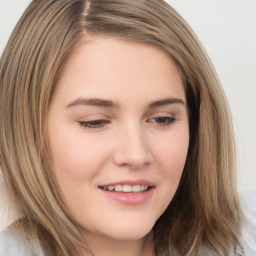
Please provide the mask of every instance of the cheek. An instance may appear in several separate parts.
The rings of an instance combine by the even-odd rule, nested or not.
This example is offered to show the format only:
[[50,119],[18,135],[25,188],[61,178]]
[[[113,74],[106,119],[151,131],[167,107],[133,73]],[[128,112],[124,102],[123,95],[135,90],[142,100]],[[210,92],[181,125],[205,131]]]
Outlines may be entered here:
[[51,145],[51,150],[53,161],[53,170],[60,185],[63,191],[68,187],[75,187],[86,180],[92,178],[100,169],[100,167],[107,157],[106,152],[106,145],[102,145],[99,141],[91,140],[93,139],[87,137],[82,134],[76,134],[72,136],[70,131],[56,134],[50,138]]
[[182,174],[186,160],[187,156],[188,148],[188,144],[185,140],[182,144],[176,145],[175,144],[169,145],[161,155],[161,162],[164,166],[163,171],[164,171],[166,176],[170,176],[170,178],[174,178],[175,176],[179,177]]
[[162,205],[162,212],[164,211],[171,201],[178,187],[183,171],[186,161],[189,143],[189,133],[185,130],[184,132],[180,132],[174,133],[169,137],[162,141],[159,141],[158,146],[156,148],[155,155],[157,160],[158,166],[160,166],[161,173],[160,174],[163,180],[161,193],[161,197],[164,201]]
[[186,160],[187,154],[187,147],[182,148],[178,148],[170,146],[172,147],[169,148],[165,151],[159,156],[161,169],[161,173],[165,180],[165,188],[168,194],[170,195],[171,199],[174,194],[175,193],[180,181],[182,175]]
[[[93,185],[94,178],[100,171],[104,155],[103,151],[104,149],[97,144],[93,143],[89,145],[87,139],[87,143],[80,138],[74,139],[74,137],[71,139],[66,138],[61,140],[56,136],[52,145],[53,167],[53,171],[60,187],[60,189],[67,206],[71,211],[72,215],[81,217],[80,214],[82,204],[85,208],[90,206],[93,202],[93,198],[90,192]],[[86,196],[90,194],[89,198]]]
[[186,161],[188,151],[189,143],[189,136],[188,125],[181,128],[183,129],[178,129],[172,133],[168,136],[164,137],[159,140],[158,138],[158,143],[156,143],[155,151],[156,159],[158,159],[158,162],[162,167],[163,172],[168,176],[174,176],[177,174],[179,177],[182,172]]

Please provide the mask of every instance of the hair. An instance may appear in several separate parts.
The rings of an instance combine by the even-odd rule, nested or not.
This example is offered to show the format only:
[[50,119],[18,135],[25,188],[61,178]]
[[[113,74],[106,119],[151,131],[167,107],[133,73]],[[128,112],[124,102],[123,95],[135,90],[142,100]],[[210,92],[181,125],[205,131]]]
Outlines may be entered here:
[[181,181],[174,197],[167,209],[154,226],[154,237],[156,252],[168,255],[200,255],[200,249],[205,246],[212,249],[219,255],[225,255],[239,247],[241,213],[236,184],[236,168],[235,149],[230,111],[218,78],[210,61],[193,32],[177,12],[162,0],[33,0],[17,24],[0,59],[0,163],[8,189],[13,197],[16,204],[25,216],[16,222],[16,228],[21,230],[26,239],[31,236],[39,239],[44,250],[49,250],[56,255],[79,255],[84,243],[81,238],[77,223],[73,220],[63,200],[51,167],[51,157],[47,139],[47,121],[48,109],[55,86],[64,64],[74,48],[86,36],[100,35],[117,37],[124,40],[153,45],[165,51],[180,69],[183,79],[189,113],[190,141],[189,150]]

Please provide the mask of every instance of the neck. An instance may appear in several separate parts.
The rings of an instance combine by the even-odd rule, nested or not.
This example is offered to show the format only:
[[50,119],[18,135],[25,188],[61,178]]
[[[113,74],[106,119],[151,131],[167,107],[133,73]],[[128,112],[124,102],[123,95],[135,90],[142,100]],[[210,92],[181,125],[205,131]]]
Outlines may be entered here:
[[154,242],[153,237],[153,232],[151,232],[143,238],[138,240],[126,241],[118,240],[110,238],[95,236],[86,237],[86,242],[89,246],[90,252],[85,252],[81,255],[86,256],[121,256],[119,255],[126,256],[155,256]]

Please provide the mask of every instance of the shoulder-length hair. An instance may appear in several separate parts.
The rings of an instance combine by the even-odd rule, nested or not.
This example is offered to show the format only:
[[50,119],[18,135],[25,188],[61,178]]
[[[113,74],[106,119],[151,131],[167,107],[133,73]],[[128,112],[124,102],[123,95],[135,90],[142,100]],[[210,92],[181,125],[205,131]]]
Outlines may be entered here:
[[235,150],[230,111],[218,78],[210,61],[195,35],[178,13],[162,0],[34,0],[28,7],[13,31],[0,62],[0,160],[6,183],[18,206],[22,211],[24,218],[18,221],[18,227],[23,230],[23,234],[39,237],[43,247],[47,245],[57,255],[78,255],[82,244],[78,227],[63,202],[58,185],[51,169],[51,159],[47,138],[47,113],[55,85],[64,63],[76,45],[88,35],[107,35],[130,41],[154,45],[165,51],[176,64],[182,74],[189,112],[190,144],[186,163],[179,187],[170,205],[154,226],[155,248],[158,253],[165,252],[169,255],[199,255],[202,247],[209,247],[219,255],[225,255],[239,245],[239,238],[241,215],[239,202],[236,190],[236,177]]

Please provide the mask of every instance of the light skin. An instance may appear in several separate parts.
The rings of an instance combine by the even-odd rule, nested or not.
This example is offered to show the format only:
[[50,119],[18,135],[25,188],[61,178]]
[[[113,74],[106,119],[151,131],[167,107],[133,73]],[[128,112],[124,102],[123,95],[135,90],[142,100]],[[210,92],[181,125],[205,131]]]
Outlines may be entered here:
[[[91,251],[97,256],[128,256],[155,255],[154,250],[152,229],[155,223],[165,210],[174,196],[180,180],[186,159],[189,142],[189,128],[185,94],[181,76],[179,71],[169,56],[161,50],[153,46],[124,41],[115,37],[92,37],[75,49],[66,63],[59,79],[49,108],[48,125],[48,134],[53,162],[53,170],[55,174],[68,209],[79,226],[83,235]],[[128,192],[131,196],[127,196],[126,192],[104,191],[111,188],[106,185],[119,184],[129,184],[128,188],[133,188],[133,183],[143,185],[148,184],[147,191]]]

